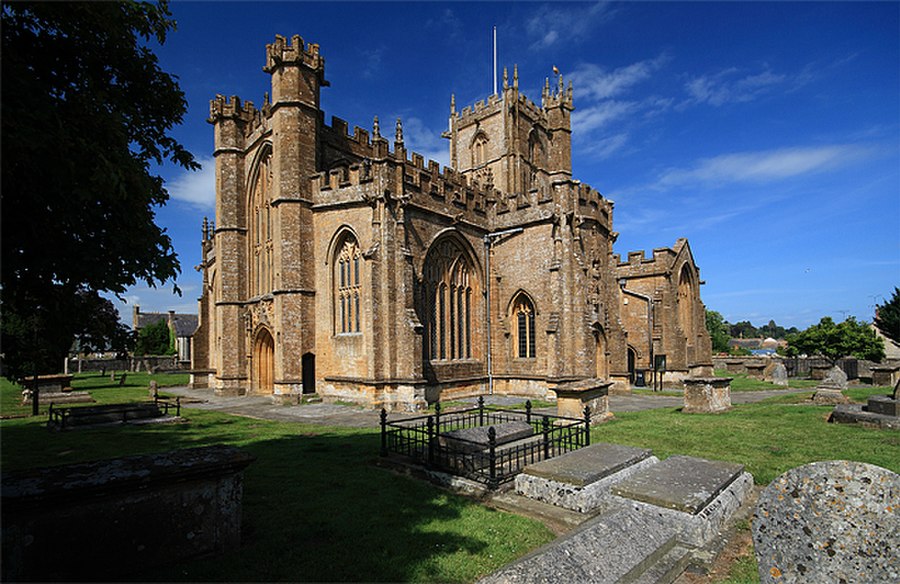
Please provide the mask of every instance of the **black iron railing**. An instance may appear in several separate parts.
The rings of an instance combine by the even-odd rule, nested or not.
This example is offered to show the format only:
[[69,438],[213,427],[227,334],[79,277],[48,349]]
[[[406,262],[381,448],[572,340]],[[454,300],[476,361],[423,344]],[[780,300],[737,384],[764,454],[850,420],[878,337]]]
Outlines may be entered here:
[[[476,407],[444,413],[436,403],[434,415],[421,416],[388,422],[386,409],[381,411],[381,456],[387,456],[392,453],[407,457],[429,468],[464,477],[484,484],[493,489],[512,479],[526,466],[586,446],[590,445],[590,409],[585,407],[583,419],[533,413],[530,400],[525,403],[525,411],[486,407],[481,396]],[[487,432],[459,432],[470,429],[487,427]]]

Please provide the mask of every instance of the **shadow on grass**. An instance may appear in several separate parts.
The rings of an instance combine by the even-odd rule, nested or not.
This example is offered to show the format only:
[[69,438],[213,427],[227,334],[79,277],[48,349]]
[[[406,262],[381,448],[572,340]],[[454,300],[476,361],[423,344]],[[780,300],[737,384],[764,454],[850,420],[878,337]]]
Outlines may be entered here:
[[52,434],[32,424],[3,425],[3,446],[14,444],[18,453],[3,452],[4,467],[29,466],[28,461],[43,465],[199,446],[223,442],[240,446],[258,458],[245,472],[241,549],[222,557],[201,559],[129,575],[130,579],[144,581],[416,581],[470,582],[553,538],[543,526],[522,518],[488,509],[474,502],[375,466],[380,440],[377,431],[302,426],[190,411],[191,423],[171,426],[111,427]]

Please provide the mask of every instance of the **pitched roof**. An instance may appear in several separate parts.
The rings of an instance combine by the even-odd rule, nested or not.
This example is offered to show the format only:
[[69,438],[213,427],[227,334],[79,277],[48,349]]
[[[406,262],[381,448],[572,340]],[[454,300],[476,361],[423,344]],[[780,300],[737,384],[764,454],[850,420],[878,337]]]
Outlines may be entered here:
[[[176,337],[191,337],[198,327],[199,323],[198,315],[194,314],[185,314],[175,313],[174,317],[175,333]],[[169,313],[146,313],[140,312],[138,316],[137,328],[140,329],[153,324],[161,320],[168,321]]]

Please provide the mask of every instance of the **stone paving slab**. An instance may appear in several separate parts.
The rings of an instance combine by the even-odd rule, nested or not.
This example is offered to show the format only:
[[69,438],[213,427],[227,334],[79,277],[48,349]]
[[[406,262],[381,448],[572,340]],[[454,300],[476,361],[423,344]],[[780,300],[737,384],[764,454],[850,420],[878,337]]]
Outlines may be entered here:
[[652,450],[607,443],[598,443],[526,467],[523,472],[526,474],[566,484],[583,487],[635,464],[651,456]]
[[713,461],[687,456],[676,455],[631,476],[612,488],[612,493],[618,496],[696,515],[743,472],[743,465],[718,461]]
[[538,549],[519,560],[480,580],[478,584],[609,584],[633,581],[664,556],[675,546],[676,530],[652,514],[647,514],[624,505],[607,512],[587,522],[572,532]]

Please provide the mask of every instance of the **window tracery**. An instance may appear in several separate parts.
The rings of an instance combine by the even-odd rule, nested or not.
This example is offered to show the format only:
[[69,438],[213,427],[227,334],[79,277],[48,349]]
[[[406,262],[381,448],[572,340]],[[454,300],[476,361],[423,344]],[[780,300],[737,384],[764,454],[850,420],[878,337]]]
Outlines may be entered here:
[[512,315],[515,328],[515,336],[516,358],[535,358],[536,354],[535,323],[535,310],[533,305],[529,298],[524,294],[520,293],[515,300],[513,304]]
[[355,238],[348,236],[343,243],[335,259],[335,279],[334,303],[336,312],[335,319],[337,333],[358,333],[361,329],[361,288],[360,284],[361,252],[359,245]]
[[430,360],[459,360],[472,358],[472,308],[473,300],[472,267],[464,251],[453,240],[446,240],[439,244],[429,253],[425,267],[424,290],[426,309],[426,353]]

